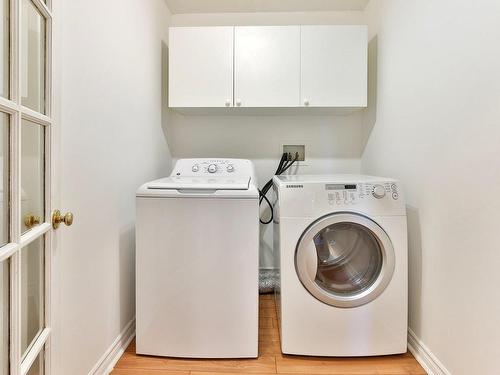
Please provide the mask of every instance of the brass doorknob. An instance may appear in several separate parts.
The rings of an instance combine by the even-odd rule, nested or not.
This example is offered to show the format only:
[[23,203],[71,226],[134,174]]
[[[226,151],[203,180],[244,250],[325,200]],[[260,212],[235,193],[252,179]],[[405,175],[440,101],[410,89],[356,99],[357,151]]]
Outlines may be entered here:
[[54,229],[57,229],[62,222],[67,226],[71,226],[73,222],[73,215],[71,212],[67,212],[64,216],[61,214],[60,210],[54,210],[53,214],[52,215],[52,225]]
[[27,229],[30,229],[35,226],[40,224],[41,220],[39,216],[36,216],[32,214],[27,214],[24,219],[24,223]]

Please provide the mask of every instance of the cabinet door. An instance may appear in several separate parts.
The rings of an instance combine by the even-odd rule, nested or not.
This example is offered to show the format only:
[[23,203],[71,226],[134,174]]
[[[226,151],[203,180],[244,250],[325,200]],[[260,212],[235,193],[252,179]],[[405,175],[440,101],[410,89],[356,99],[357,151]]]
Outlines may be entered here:
[[271,27],[235,27],[235,105],[243,107],[294,107],[300,105],[300,26],[273,26]]
[[323,107],[365,107],[367,103],[367,26],[360,26],[345,25],[341,26],[301,26],[301,100],[303,105]]
[[233,107],[233,49],[234,27],[230,27],[175,27],[169,29],[169,107]]

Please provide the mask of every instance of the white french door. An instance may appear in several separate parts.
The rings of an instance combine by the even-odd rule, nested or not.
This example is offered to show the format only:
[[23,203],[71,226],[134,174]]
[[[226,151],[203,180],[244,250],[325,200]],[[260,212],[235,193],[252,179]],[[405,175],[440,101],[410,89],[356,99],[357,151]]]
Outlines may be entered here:
[[52,252],[51,247],[52,226],[51,221],[51,134],[52,122],[51,101],[52,97],[51,76],[51,65],[52,17],[50,0],[0,0],[0,209],[0,314],[1,318],[0,333],[0,375],[33,375],[50,374],[50,339],[51,335],[50,290]]

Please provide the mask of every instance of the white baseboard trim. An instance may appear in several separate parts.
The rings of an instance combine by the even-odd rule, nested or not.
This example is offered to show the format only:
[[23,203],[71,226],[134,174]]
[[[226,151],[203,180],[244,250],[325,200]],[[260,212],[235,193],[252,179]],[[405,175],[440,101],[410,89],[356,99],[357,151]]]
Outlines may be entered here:
[[408,348],[409,350],[424,369],[429,375],[452,375],[429,349],[416,335],[409,327],[408,330]]
[[103,355],[88,375],[108,375],[113,369],[115,365],[123,354],[130,343],[135,336],[135,318],[133,318],[122,331]]
[[[135,336],[135,318],[133,318],[122,331],[112,344],[99,360],[92,370],[87,375],[109,375],[118,361],[121,357],[132,340]],[[452,375],[446,368],[429,349],[416,335],[409,327],[408,329],[408,348],[415,358],[429,375]]]

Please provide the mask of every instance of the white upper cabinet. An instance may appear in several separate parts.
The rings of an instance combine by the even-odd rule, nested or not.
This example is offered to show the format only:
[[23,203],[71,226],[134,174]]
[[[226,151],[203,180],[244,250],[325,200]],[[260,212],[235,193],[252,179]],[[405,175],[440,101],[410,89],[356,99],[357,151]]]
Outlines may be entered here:
[[235,27],[235,47],[234,102],[236,107],[296,107],[300,105],[300,26],[273,26],[251,27]]
[[234,27],[230,27],[173,27],[169,29],[169,107],[233,107],[233,55]]
[[367,103],[367,26],[338,26],[301,26],[301,102],[302,106],[321,107],[365,107]]
[[170,28],[169,43],[169,106],[180,108],[212,108],[243,107],[248,108],[321,107],[367,107],[367,27],[355,25],[329,25],[323,26],[175,27]]

